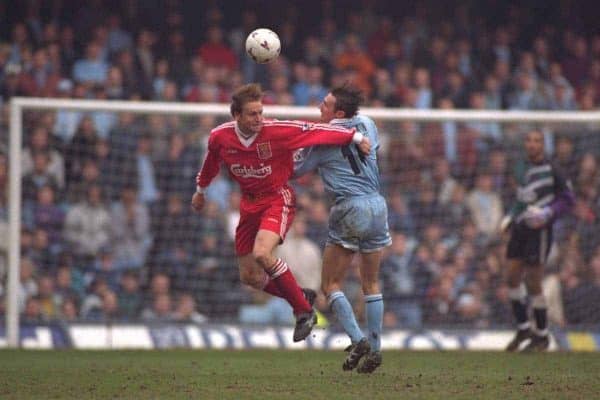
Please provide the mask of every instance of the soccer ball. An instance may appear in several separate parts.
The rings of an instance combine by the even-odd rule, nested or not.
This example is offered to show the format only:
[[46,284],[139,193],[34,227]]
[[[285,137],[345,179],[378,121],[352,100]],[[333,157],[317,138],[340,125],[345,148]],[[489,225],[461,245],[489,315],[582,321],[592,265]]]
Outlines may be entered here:
[[280,39],[276,33],[266,28],[259,28],[249,34],[246,40],[246,51],[250,58],[257,63],[262,64],[268,63],[274,60],[279,56],[281,49]]

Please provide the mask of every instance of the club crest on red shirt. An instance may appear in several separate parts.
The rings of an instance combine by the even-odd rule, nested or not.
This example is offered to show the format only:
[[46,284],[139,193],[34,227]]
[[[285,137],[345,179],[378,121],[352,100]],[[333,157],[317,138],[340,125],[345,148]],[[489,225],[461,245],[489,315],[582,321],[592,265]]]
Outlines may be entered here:
[[262,143],[258,143],[257,146],[257,151],[259,159],[268,159],[272,157],[272,152],[270,142],[264,142]]

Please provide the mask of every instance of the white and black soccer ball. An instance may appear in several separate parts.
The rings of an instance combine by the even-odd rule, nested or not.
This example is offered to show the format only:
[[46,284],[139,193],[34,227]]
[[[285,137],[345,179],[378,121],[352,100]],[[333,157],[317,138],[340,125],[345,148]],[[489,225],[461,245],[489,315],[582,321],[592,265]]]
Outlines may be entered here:
[[262,64],[271,62],[279,56],[281,49],[280,39],[276,33],[269,29],[263,28],[259,28],[249,34],[246,40],[246,52],[251,59],[257,63]]

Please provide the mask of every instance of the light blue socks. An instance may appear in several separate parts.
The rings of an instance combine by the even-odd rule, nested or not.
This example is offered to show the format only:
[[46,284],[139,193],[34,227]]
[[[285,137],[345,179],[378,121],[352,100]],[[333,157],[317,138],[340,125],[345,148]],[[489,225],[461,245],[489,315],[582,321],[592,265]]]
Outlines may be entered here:
[[381,337],[383,317],[384,306],[382,294],[364,295],[365,305],[365,309],[367,324],[368,337],[371,347],[371,351],[380,351],[381,347]]
[[359,342],[364,336],[356,320],[352,307],[343,292],[337,291],[330,294],[328,298],[329,305],[351,340],[353,344]]

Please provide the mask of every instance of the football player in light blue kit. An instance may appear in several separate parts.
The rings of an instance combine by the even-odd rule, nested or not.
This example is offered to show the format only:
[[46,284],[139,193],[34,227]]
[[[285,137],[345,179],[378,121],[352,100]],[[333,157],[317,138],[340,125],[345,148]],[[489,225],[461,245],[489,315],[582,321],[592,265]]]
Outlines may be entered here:
[[[344,147],[318,146],[304,149],[296,156],[294,176],[299,176],[317,168],[327,191],[336,200],[330,212],[328,241],[323,255],[322,288],[333,311],[353,343],[348,349],[349,353],[343,365],[343,370],[351,370],[357,367],[359,373],[371,373],[381,365],[380,338],[383,316],[383,300],[379,284],[379,271],[382,249],[391,244],[387,220],[387,205],[380,192],[380,184],[376,153],[379,146],[377,127],[370,118],[356,113],[362,101],[361,91],[348,84],[331,90],[320,104],[321,121],[355,129],[368,137],[371,143],[371,153],[364,157],[354,145]],[[360,273],[365,305],[368,337],[364,335],[357,322],[351,306],[342,290],[343,281],[352,258],[357,252],[360,257]]]

